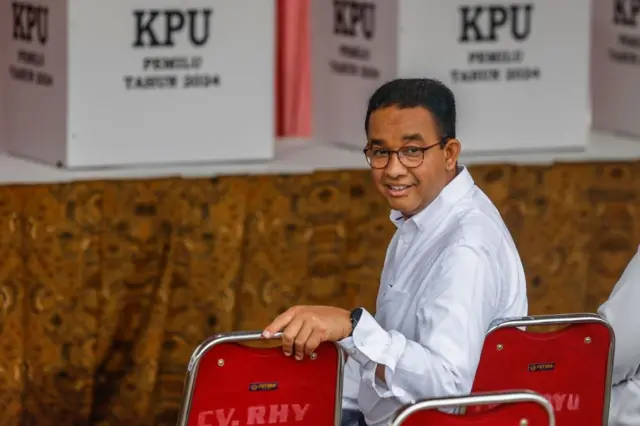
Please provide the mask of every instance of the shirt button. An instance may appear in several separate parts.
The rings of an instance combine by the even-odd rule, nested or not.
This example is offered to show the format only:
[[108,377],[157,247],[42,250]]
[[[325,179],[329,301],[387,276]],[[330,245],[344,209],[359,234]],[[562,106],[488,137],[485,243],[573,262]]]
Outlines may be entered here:
[[351,355],[356,355],[357,352],[356,349],[351,349],[350,352]]

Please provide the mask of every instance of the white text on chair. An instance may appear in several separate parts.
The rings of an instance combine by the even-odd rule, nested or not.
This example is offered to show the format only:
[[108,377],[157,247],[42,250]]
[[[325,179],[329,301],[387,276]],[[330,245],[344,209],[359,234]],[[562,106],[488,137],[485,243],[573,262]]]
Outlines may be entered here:
[[282,424],[294,422],[302,422],[309,408],[309,404],[302,405],[298,404],[274,404],[272,405],[263,405],[251,406],[247,408],[246,417],[241,420],[236,417],[236,408],[224,409],[220,409],[213,411],[204,411],[199,413],[197,426],[234,426],[255,425]]
[[556,412],[567,411],[577,411],[580,407],[580,394],[573,394],[555,393],[553,394],[544,395],[547,400],[551,403],[553,407]]

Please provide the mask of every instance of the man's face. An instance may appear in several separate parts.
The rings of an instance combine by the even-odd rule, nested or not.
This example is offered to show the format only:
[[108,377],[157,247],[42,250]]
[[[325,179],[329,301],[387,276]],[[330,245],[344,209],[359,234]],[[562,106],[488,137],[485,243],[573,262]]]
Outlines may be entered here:
[[[455,177],[457,160],[461,146],[457,140],[451,138],[444,149],[436,146],[424,152],[424,159],[419,166],[410,168],[401,163],[396,153],[391,153],[387,167],[382,169],[372,168],[372,176],[379,191],[388,201],[392,209],[402,212],[405,217],[409,217],[419,212],[432,202],[446,185]],[[397,150],[404,147],[413,147],[426,148],[440,143],[440,137],[437,125],[429,111],[421,107],[407,108],[388,107],[374,111],[370,116],[368,128],[368,147],[378,150]]]

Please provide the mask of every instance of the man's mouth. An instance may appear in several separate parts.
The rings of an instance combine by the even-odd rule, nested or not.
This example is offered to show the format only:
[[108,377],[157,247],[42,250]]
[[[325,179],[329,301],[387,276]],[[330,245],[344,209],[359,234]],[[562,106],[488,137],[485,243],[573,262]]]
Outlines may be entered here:
[[408,190],[412,185],[386,185],[388,189],[389,194],[392,196],[401,196],[405,195]]

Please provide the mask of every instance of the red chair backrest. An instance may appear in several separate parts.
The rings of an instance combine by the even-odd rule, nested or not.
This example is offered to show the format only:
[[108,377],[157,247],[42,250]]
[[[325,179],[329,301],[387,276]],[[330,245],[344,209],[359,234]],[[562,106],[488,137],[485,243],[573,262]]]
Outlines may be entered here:
[[[591,314],[570,314],[565,315],[531,317],[507,320],[491,329],[486,337],[472,392],[506,391],[512,389],[529,389],[546,397],[553,406],[558,426],[588,425],[607,425],[614,344],[613,331],[607,322],[599,316]],[[567,326],[547,333],[539,333],[522,330],[521,326]],[[468,412],[478,411],[482,407],[475,407]]]
[[[532,426],[555,426],[552,406],[545,398],[532,392],[520,392],[484,394],[477,394],[465,397],[457,397],[422,401],[406,407],[398,412],[392,422],[392,426],[517,426],[523,425]],[[465,415],[450,414],[439,410],[449,410],[456,407],[485,406],[490,407],[485,410]]]
[[233,333],[214,337],[206,341],[194,352],[188,370],[182,410],[178,426],[232,426],[272,424],[279,425],[291,425],[324,426],[339,425],[341,409],[342,369],[343,362],[341,349],[335,343],[323,343],[316,351],[313,357],[300,361],[284,356],[280,347],[260,348],[246,346],[241,343],[260,339],[260,333]]

